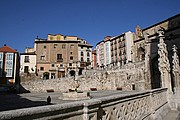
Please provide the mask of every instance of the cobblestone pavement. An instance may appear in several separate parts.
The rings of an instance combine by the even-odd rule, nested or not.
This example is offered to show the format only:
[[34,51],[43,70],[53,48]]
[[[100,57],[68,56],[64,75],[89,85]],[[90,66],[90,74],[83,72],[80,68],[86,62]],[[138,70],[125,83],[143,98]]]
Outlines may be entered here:
[[[39,106],[47,105],[47,97],[50,96],[51,98],[51,103],[54,104],[60,104],[70,102],[74,102],[71,100],[62,100],[62,93],[60,92],[53,92],[49,93],[30,93],[18,94],[0,93],[0,111],[3,111],[16,109],[32,107]],[[135,92],[137,91],[124,91],[112,90],[110,91],[89,91],[92,98],[90,99],[99,98],[105,96],[113,95],[118,94],[123,94],[121,95],[128,94]]]

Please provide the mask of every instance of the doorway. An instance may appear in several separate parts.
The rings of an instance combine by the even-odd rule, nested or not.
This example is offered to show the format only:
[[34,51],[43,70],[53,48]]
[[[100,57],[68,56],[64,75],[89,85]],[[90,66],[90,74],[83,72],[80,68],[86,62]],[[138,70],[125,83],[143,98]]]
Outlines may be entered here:
[[43,75],[43,79],[45,80],[49,79],[49,72],[44,72]]

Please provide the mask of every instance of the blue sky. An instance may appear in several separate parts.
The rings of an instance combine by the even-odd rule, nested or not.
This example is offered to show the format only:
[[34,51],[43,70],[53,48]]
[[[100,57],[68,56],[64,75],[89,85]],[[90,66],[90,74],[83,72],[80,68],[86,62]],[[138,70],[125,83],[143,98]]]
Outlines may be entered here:
[[86,41],[94,46],[106,36],[108,35],[115,36],[127,31],[135,31],[135,27],[139,24],[142,29],[150,26],[158,22],[160,22],[168,18],[180,13],[180,0],[0,0],[0,47],[6,44],[11,47],[18,50],[20,52],[24,52],[26,47],[33,47],[34,40],[38,35],[40,39],[41,38],[47,38],[47,34],[59,34],[77,36],[86,40]]

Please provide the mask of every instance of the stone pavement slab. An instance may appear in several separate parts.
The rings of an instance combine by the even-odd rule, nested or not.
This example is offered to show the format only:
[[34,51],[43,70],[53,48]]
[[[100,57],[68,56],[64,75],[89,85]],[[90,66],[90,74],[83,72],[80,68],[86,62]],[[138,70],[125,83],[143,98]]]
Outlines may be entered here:
[[180,116],[179,111],[173,110],[171,110],[166,116],[164,119],[165,120],[180,120]]

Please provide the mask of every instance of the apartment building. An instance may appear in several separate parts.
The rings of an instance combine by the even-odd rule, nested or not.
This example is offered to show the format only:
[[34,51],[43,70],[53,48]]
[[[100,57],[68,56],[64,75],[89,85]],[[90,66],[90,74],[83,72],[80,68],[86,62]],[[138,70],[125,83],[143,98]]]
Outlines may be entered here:
[[26,48],[25,52],[24,53],[20,53],[20,67],[21,65],[20,70],[20,74],[25,74],[23,73],[32,74],[36,74],[37,71],[36,66],[36,55],[34,49],[35,48]]
[[96,50],[95,48],[92,52],[92,66],[93,68],[97,68],[97,57]]
[[104,38],[105,39],[96,44],[96,49],[97,59],[97,63],[98,67],[102,67],[106,66],[111,63],[110,54],[111,56],[110,49],[110,41],[109,41],[111,37],[112,36],[107,36]]
[[122,65],[127,63],[131,61],[132,61],[132,50],[134,37],[134,33],[133,33],[129,31],[129,32],[124,33],[120,35],[114,37],[106,36],[104,40],[100,42],[96,45],[97,53],[97,63],[99,67],[102,66],[107,66],[111,64],[115,64],[119,62]]
[[133,33],[129,31],[127,32],[122,34],[118,36],[114,37],[110,40],[111,44],[111,63],[115,63],[119,62],[122,65],[128,63],[130,61],[132,61],[132,57],[131,52],[132,54],[132,49],[134,37],[134,33]]
[[[92,45],[88,44],[85,40],[81,39],[78,39],[79,43],[78,44],[78,66],[81,71],[85,68],[88,69],[86,68],[91,68],[92,66]],[[83,74],[81,72],[78,74]]]
[[18,79],[19,75],[18,77],[19,67],[19,55],[17,51],[13,49],[8,46],[4,45],[4,46],[0,48],[0,85],[8,85],[12,84],[16,82],[18,82]]
[[[48,39],[46,39],[36,38],[34,44],[35,44],[34,47],[36,52],[37,58],[36,57],[37,66],[37,70],[38,74],[42,76],[43,79],[47,79],[60,78],[69,75],[73,75],[77,74],[82,71],[83,67],[81,64],[84,62],[91,62],[91,58],[92,46],[86,42],[87,41],[81,39],[76,36],[66,36],[59,34],[54,35],[50,34],[48,34]],[[79,53],[83,52],[83,56],[82,58],[80,54]],[[81,71],[80,69],[81,67]]]

